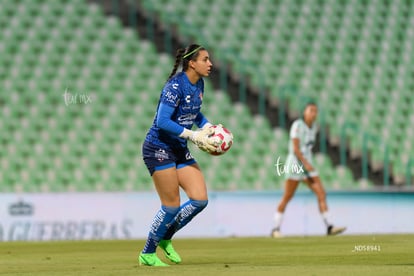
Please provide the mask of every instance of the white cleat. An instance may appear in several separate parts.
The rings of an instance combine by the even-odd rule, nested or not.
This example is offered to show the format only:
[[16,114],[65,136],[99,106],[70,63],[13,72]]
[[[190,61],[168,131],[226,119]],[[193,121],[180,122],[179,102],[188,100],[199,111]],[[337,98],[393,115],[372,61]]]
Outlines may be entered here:
[[346,227],[334,227],[333,225],[329,225],[331,226],[328,226],[327,230],[327,234],[328,236],[333,235],[337,235],[343,233],[346,229]]
[[271,237],[274,238],[281,238],[282,236],[279,229],[278,228],[274,228],[273,230],[272,228]]

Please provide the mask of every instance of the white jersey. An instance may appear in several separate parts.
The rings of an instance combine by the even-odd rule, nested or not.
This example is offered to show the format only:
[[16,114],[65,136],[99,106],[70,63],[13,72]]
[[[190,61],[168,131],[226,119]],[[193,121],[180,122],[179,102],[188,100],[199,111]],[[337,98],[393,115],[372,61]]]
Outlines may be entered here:
[[305,159],[313,166],[312,157],[312,148],[316,141],[317,126],[314,124],[310,127],[301,119],[296,119],[293,123],[290,129],[289,149],[289,153],[286,162],[285,173],[287,179],[302,180],[310,176],[312,177],[318,175],[318,172],[316,170],[311,172],[305,172],[303,165],[297,158],[294,152],[293,139],[298,137],[300,150]]
[[298,138],[300,143],[300,150],[303,155],[307,160],[308,162],[312,162],[312,149],[316,141],[317,127],[315,122],[310,129],[307,124],[302,119],[298,119],[293,122],[290,130],[289,149],[289,155],[292,155],[296,157],[294,153],[293,140],[294,138]]

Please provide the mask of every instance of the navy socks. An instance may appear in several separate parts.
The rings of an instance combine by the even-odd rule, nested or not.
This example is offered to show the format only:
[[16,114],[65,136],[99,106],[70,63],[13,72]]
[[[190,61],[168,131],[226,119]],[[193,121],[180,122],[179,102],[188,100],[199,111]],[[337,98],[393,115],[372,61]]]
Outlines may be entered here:
[[175,217],[170,223],[171,224],[163,238],[163,240],[170,240],[175,233],[187,224],[199,213],[207,206],[208,202],[208,200],[193,200],[191,199],[185,203],[181,206],[179,211]]
[[190,199],[180,207],[173,207],[161,206],[161,208],[156,215],[153,220],[147,240],[142,253],[154,253],[158,245],[161,240],[170,240],[175,233],[190,222],[191,220],[207,206],[209,200],[194,200]]
[[181,208],[179,207],[173,207],[161,206],[161,208],[153,219],[147,241],[142,252],[143,253],[154,253],[159,242],[166,233],[168,227],[168,223],[172,221]]

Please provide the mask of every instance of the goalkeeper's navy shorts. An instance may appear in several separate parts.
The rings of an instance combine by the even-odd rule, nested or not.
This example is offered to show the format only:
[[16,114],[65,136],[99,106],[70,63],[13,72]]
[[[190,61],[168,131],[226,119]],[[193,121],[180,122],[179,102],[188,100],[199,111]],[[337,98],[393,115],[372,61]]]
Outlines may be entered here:
[[145,140],[142,147],[143,160],[151,175],[156,171],[174,167],[178,169],[196,163],[194,158],[187,147],[183,148],[172,149],[168,148],[164,148],[153,144]]

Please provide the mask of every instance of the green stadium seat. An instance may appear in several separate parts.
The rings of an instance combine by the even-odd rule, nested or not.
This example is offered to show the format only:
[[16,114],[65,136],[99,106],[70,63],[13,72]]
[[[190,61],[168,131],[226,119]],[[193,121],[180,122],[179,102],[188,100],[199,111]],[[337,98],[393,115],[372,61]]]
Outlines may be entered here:
[[[79,0],[60,1],[5,1],[0,8],[0,72],[0,86],[14,94],[0,95],[3,119],[0,123],[2,149],[0,157],[11,169],[5,171],[3,163],[0,178],[7,183],[5,190],[43,191],[96,190],[153,190],[152,182],[139,155],[144,132],[151,124],[163,80],[167,77],[173,64],[173,58],[157,53],[153,44],[138,37],[132,29],[125,30],[117,17],[106,17],[99,5]],[[361,129],[384,140],[389,149],[392,172],[402,176],[402,165],[398,164],[399,156],[413,151],[410,143],[412,136],[406,121],[413,113],[412,89],[414,85],[410,70],[414,58],[410,55],[412,32],[408,26],[412,18],[408,12],[410,5],[405,2],[352,1],[348,2],[245,1],[239,3],[212,1],[145,1],[142,6],[168,25],[173,23],[184,38],[191,37],[211,49],[213,58],[227,57],[236,73],[248,77],[255,86],[265,83],[277,103],[281,99],[281,87],[296,87],[285,94],[291,115],[298,115],[305,99],[313,98],[318,101],[332,136],[338,139],[345,123],[352,122],[359,126],[358,130],[347,129],[351,153],[362,149]],[[235,142],[231,151],[222,157],[214,158],[193,148],[194,154],[202,167],[210,187],[222,190],[245,189],[274,189],[272,182],[280,183],[271,169],[276,155],[287,155],[288,135],[284,129],[273,130],[266,120],[252,116],[243,103],[232,104],[225,91],[215,91],[207,80],[203,109],[206,116],[215,123],[221,123],[233,131]],[[355,184],[349,169],[333,167],[327,156],[318,156],[321,176],[330,188],[371,188],[372,184]],[[94,96],[94,102],[86,106],[78,105],[66,106],[62,96],[66,88],[73,93],[86,93]],[[44,148],[44,157],[36,156],[34,168],[23,165],[22,158],[30,155],[32,145]],[[381,163],[383,152],[370,144],[370,165]],[[194,36],[194,30],[201,30],[203,39]],[[21,122],[28,122],[30,126],[20,129]],[[238,168],[233,160],[239,160],[243,166]],[[226,169],[217,173],[219,166]],[[10,155],[14,148],[16,156]]]

